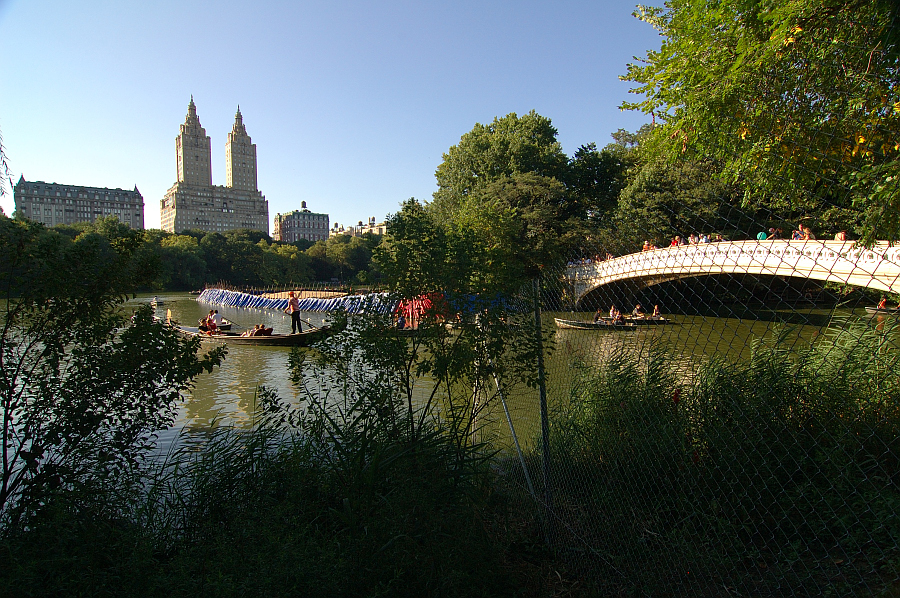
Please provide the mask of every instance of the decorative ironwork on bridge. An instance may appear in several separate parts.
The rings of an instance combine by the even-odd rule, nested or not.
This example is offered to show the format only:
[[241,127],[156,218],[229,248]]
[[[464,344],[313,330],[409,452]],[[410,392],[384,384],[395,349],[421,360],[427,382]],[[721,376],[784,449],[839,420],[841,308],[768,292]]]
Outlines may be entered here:
[[586,294],[599,287],[613,282],[631,280],[644,287],[679,279],[718,274],[747,274],[795,277],[848,284],[891,292],[900,292],[900,248],[881,242],[871,249],[855,247],[852,242],[830,241],[772,241],[735,241],[671,247],[636,253],[601,261],[592,261],[568,265],[567,276],[576,301],[580,301]]

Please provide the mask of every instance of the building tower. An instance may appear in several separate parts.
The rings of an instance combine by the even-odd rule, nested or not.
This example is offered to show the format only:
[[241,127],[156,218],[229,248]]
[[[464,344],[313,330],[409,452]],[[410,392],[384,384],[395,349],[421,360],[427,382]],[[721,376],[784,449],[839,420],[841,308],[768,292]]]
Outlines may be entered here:
[[177,180],[189,185],[206,186],[212,185],[211,166],[211,145],[210,140],[200,123],[192,95],[184,124],[180,125],[180,133],[176,139],[177,161]]
[[256,147],[246,133],[239,107],[232,132],[228,135],[227,154],[227,185],[212,185],[210,140],[198,119],[192,96],[187,116],[176,140],[177,167],[177,180],[160,202],[161,229],[170,232],[181,232],[187,230],[199,230],[218,233],[236,229],[258,230],[267,233],[269,229],[267,200],[257,189],[256,167]]
[[226,147],[226,186],[241,190],[253,192],[257,191],[257,164],[256,145],[252,143],[243,123],[239,106],[238,106],[232,130],[228,135]]

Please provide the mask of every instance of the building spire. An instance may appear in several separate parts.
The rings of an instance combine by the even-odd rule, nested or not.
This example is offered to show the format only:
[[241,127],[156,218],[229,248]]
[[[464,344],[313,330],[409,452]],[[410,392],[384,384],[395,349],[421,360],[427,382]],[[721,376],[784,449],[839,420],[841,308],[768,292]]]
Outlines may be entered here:
[[240,106],[238,105],[235,117],[235,121],[233,127],[232,132],[239,134],[244,136],[247,135],[245,126],[244,126],[240,109]]
[[191,97],[185,122],[189,123],[193,120],[198,120],[197,115],[196,108],[192,94]]

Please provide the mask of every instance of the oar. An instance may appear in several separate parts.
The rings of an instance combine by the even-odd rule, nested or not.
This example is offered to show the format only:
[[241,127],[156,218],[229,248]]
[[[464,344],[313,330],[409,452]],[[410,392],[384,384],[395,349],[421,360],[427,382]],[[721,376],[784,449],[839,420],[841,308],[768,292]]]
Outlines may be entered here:
[[301,318],[301,320],[305,321],[307,324],[316,329],[319,330],[322,328],[313,324],[307,319]]

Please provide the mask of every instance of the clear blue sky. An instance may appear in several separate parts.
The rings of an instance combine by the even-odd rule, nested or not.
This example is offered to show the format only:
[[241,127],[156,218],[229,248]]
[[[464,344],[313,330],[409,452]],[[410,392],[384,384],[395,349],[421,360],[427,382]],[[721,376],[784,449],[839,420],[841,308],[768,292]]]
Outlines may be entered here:
[[[617,78],[634,58],[660,46],[659,34],[630,15],[635,6],[628,0],[516,2],[469,1],[425,2],[387,0],[334,2],[122,1],[0,0],[0,128],[14,177],[89,186],[139,188],[144,198],[146,227],[159,227],[159,200],[176,179],[175,140],[193,94],[201,121],[212,141],[213,183],[225,183],[225,145],[238,103],[258,153],[258,183],[269,202],[270,217],[298,208],[304,199],[313,211],[330,213],[332,223],[351,224],[373,215],[380,221],[410,196],[428,201],[436,188],[434,173],[444,153],[475,125],[512,112],[523,114],[532,109],[552,120],[567,155],[593,140],[602,148],[616,129],[635,130],[648,119],[643,115],[618,110],[630,86]],[[12,193],[0,201],[7,216],[13,212]]]

